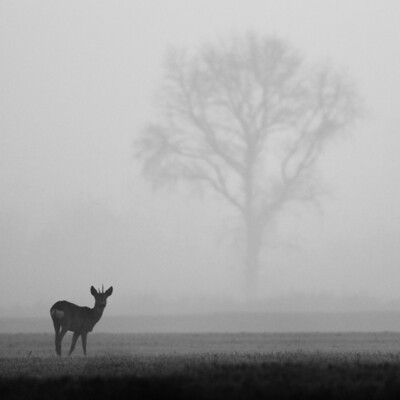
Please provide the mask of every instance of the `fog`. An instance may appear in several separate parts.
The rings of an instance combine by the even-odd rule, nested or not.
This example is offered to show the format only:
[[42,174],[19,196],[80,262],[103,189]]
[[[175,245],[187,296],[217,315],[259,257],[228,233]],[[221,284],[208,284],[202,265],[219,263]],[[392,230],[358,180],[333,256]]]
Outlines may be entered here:
[[[2,1],[0,5],[0,316],[47,316],[51,304],[62,298],[81,305],[93,305],[89,286],[115,287],[106,310],[107,315],[188,313],[243,310],[254,306],[257,310],[288,311],[321,311],[400,310],[400,156],[400,112],[400,6],[396,0],[381,2],[362,0],[269,0],[69,1]],[[317,168],[324,192],[319,208],[297,207],[280,219],[266,248],[258,284],[259,290],[253,305],[246,304],[242,289],[243,274],[234,218],[223,202],[185,186],[157,191],[143,176],[142,167],[135,156],[134,142],[157,113],[157,102],[167,50],[172,46],[196,49],[204,43],[247,31],[283,37],[312,62],[330,63],[355,81],[363,101],[363,115],[349,134],[342,134],[327,147]]]

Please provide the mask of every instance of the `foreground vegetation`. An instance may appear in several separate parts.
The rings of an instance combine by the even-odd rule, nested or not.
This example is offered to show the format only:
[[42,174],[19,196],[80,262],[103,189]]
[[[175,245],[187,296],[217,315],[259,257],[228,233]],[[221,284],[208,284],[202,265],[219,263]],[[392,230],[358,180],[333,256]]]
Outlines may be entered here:
[[[359,399],[400,398],[400,354],[395,347],[400,346],[399,335],[224,335],[93,335],[91,350],[93,356],[83,357],[79,352],[73,357],[59,358],[52,354],[52,335],[0,335],[0,399],[30,399],[79,398],[132,398],[249,399],[267,398],[278,399],[312,398],[342,399],[346,398]],[[15,355],[23,350],[25,354]],[[30,350],[35,344],[36,351]]]

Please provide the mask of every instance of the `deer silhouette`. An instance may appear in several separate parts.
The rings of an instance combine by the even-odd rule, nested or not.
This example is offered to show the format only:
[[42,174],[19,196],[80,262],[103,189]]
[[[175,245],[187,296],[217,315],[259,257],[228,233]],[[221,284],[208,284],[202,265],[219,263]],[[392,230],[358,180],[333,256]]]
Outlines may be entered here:
[[104,286],[102,287],[102,291],[98,290],[97,291],[92,285],[90,290],[95,299],[95,303],[93,308],[79,306],[70,302],[64,300],[58,301],[51,307],[50,312],[54,327],[55,333],[55,348],[57,355],[61,356],[61,342],[67,331],[73,331],[73,336],[71,346],[68,355],[71,355],[75,348],[77,340],[81,336],[83,352],[86,356],[86,346],[88,333],[91,332],[96,324],[102,316],[107,303],[107,298],[113,293],[113,287],[111,287],[104,292]]

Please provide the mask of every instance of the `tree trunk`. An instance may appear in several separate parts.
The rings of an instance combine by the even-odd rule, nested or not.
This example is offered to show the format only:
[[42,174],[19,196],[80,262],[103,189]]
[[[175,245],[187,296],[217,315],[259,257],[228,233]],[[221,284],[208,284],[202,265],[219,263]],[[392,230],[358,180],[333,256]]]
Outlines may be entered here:
[[258,287],[259,262],[260,258],[262,231],[254,218],[249,216],[246,220],[246,238],[245,261],[245,290],[246,300],[249,301],[254,300],[257,295]]
[[255,195],[256,190],[255,185],[255,173],[254,169],[256,162],[256,145],[253,136],[247,132],[247,148],[245,160],[246,168],[244,178],[245,204],[244,220],[246,236],[246,245],[244,258],[245,266],[245,293],[247,302],[252,300],[257,296],[259,265],[259,260],[261,245],[261,241],[262,231],[260,222],[258,218]]

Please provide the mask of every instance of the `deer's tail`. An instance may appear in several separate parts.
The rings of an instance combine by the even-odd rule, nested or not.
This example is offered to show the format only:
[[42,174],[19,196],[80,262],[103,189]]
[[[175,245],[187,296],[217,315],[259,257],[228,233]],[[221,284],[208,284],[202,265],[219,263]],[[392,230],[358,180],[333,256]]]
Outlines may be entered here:
[[50,312],[51,317],[54,321],[54,319],[59,319],[63,318],[64,314],[64,312],[60,310],[58,310],[54,308],[55,309],[51,309]]

